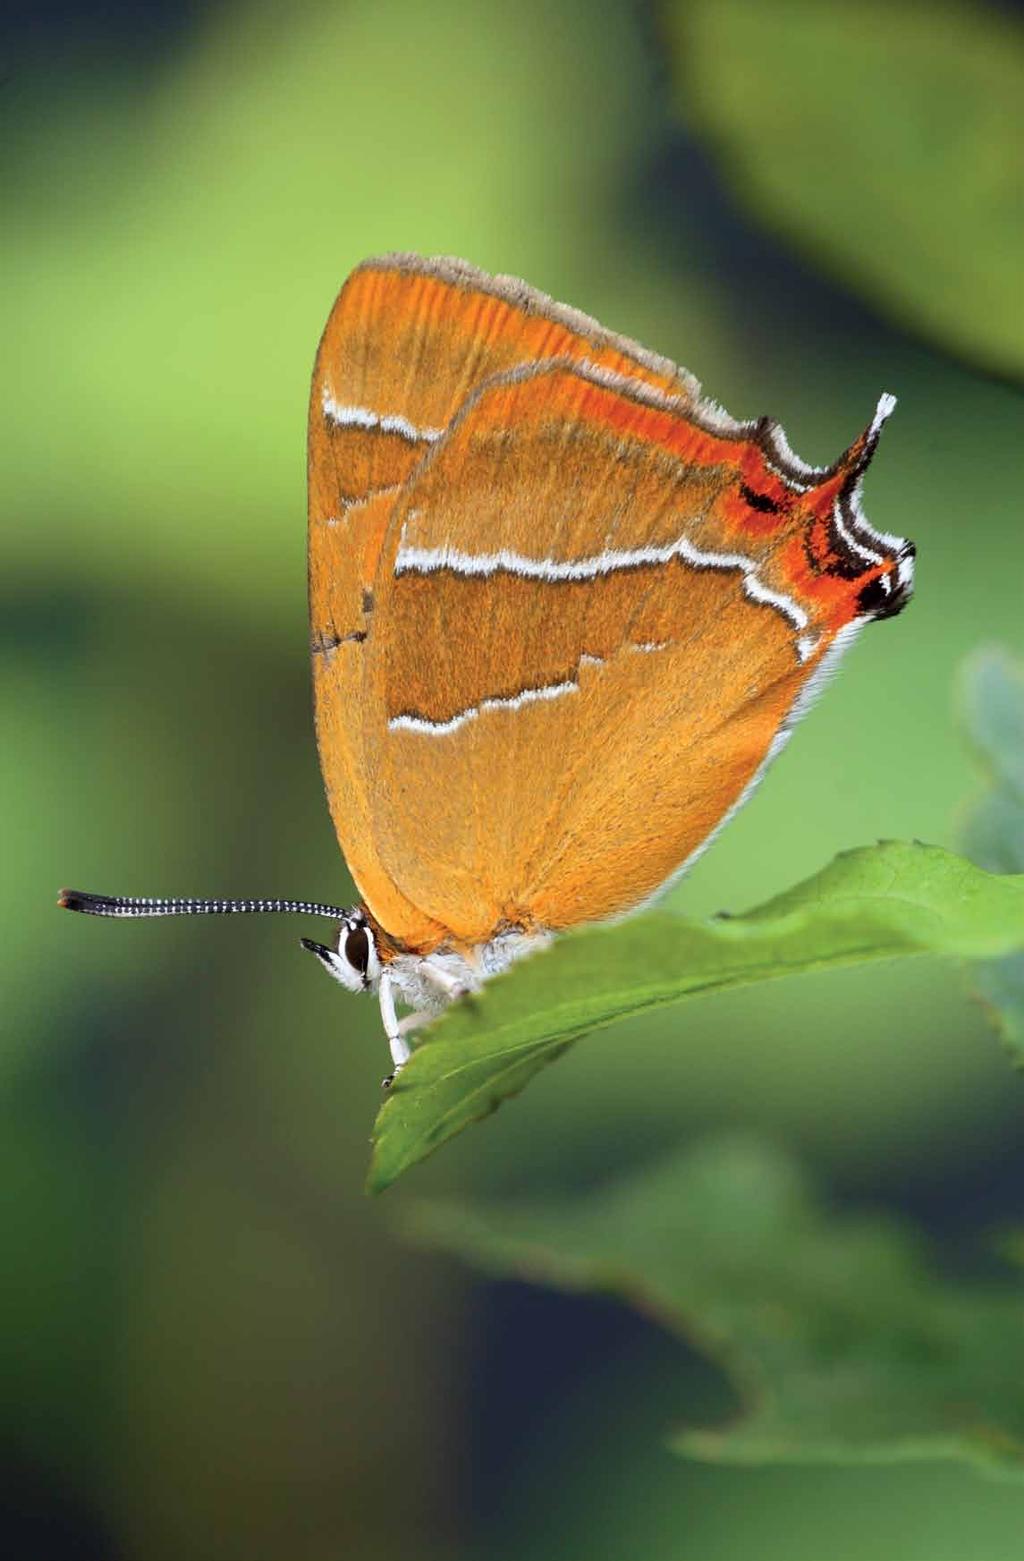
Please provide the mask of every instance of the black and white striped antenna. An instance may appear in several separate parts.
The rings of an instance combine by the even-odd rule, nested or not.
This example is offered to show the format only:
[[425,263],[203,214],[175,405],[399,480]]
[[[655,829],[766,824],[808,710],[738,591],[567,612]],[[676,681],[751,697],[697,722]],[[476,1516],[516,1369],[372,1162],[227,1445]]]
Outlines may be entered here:
[[63,908],[94,916],[118,918],[139,918],[196,915],[291,913],[321,916],[334,920],[343,920],[351,913],[344,908],[324,903],[285,899],[162,898],[100,895],[64,888],[58,896],[58,905]]

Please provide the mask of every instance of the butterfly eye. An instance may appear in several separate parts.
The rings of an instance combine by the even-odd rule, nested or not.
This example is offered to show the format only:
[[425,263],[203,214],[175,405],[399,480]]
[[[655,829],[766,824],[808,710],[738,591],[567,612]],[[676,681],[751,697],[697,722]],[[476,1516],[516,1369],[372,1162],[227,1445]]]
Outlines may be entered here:
[[349,932],[344,942],[344,954],[350,965],[361,975],[365,977],[369,966],[370,948],[368,933],[364,927],[357,927]]

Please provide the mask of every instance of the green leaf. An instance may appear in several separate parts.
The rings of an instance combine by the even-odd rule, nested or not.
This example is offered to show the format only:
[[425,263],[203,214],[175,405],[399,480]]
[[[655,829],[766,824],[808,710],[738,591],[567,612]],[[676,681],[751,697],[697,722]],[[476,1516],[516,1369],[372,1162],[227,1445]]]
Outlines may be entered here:
[[[1024,874],[1024,665],[999,649],[985,649],[970,657],[963,668],[959,702],[965,731],[988,776],[991,788],[970,807],[962,831],[963,848],[972,860],[990,871],[1009,874]],[[972,972],[974,987],[1018,1064],[1024,1066],[1024,953],[1016,952],[997,960],[979,963]]]
[[485,1271],[574,1291],[599,1291],[620,1297],[711,1358],[727,1376],[740,1402],[740,1412],[725,1425],[678,1430],[671,1443],[682,1454],[720,1462],[869,1462],[946,1457],[1019,1472],[1024,1466],[1024,1326],[1020,1295],[1010,1283],[970,1286],[944,1282],[931,1271],[926,1251],[913,1232],[888,1218],[838,1215],[824,1209],[789,1159],[754,1142],[729,1140],[696,1148],[596,1193],[559,1203],[511,1204],[479,1212],[447,1204],[413,1204],[403,1217],[405,1232],[420,1243],[453,1252]]
[[1024,311],[1020,307],[1020,274],[1024,243],[1024,31],[1018,18],[985,4],[893,5],[881,0],[847,0],[840,6],[815,0],[671,0],[663,9],[681,111],[720,148],[722,170],[760,218],[882,309],[902,328],[915,327],[951,351],[998,372],[1017,375],[1024,371]]
[[733,918],[692,922],[666,911],[645,913],[623,924],[577,931],[488,984],[478,997],[460,1002],[429,1030],[398,1079],[377,1117],[367,1190],[377,1192],[475,1120],[486,1115],[583,1034],[624,1017],[700,994],[788,974],[922,952],[982,959],[1024,947],[1024,878],[995,877],[934,846],[890,842],[842,854],[820,873],[755,910]]

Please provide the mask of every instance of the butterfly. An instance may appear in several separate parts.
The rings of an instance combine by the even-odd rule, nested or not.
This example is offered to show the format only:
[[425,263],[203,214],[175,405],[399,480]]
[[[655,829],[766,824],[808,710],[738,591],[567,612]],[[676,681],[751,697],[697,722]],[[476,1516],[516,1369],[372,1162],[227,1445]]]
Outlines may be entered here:
[[354,909],[295,900],[172,900],[62,893],[65,907],[109,917],[284,910],[332,917],[339,929],[331,945],[302,942],[345,988],[378,996],[395,1075],[410,1057],[410,1035],[449,1004],[567,929],[636,911],[687,870],[747,798],[863,625],[899,612],[913,591],[914,545],[870,526],[861,507],[862,482],[895,399],[882,394],[869,426],[831,467],[804,464],[771,418],[738,422],[705,397],[690,373],[511,277],[490,276],[459,260],[392,254],[363,262],[348,279],[331,312],[316,356],[309,415],[309,592],[316,733],[331,819],[362,902]]

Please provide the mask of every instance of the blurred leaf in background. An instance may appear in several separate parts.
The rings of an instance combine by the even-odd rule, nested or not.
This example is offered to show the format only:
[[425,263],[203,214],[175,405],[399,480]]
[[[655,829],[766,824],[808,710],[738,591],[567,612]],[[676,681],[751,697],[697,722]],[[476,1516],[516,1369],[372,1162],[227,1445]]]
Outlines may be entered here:
[[[963,666],[959,690],[959,712],[968,740],[985,773],[989,790],[970,805],[961,830],[964,849],[971,859],[993,873],[1018,874],[1024,872],[1024,664],[1005,651],[993,647],[977,652]],[[1018,1064],[1024,1063],[1024,951],[974,966],[972,978],[977,990]]]
[[683,1454],[729,1462],[845,1462],[956,1458],[1005,1471],[1024,1472],[1024,1331],[1020,1290],[1007,1283],[953,1284],[939,1277],[915,1233],[885,1217],[840,1215],[826,1209],[789,1158],[754,1141],[718,1140],[577,1198],[471,1209],[441,1203],[410,1206],[404,1219],[411,1238],[458,1255],[487,1272],[567,1289],[613,1294],[708,1354],[728,1376],[741,1407],[725,1426],[679,1431],[672,1444]]
[[994,5],[904,0],[844,0],[840,5],[805,0],[664,0],[660,8],[676,79],[678,110],[718,151],[723,172],[761,222],[804,249],[843,283],[860,292],[902,329],[917,329],[946,350],[995,373],[1024,375],[1024,311],[1021,307],[1024,222],[1024,21]]

